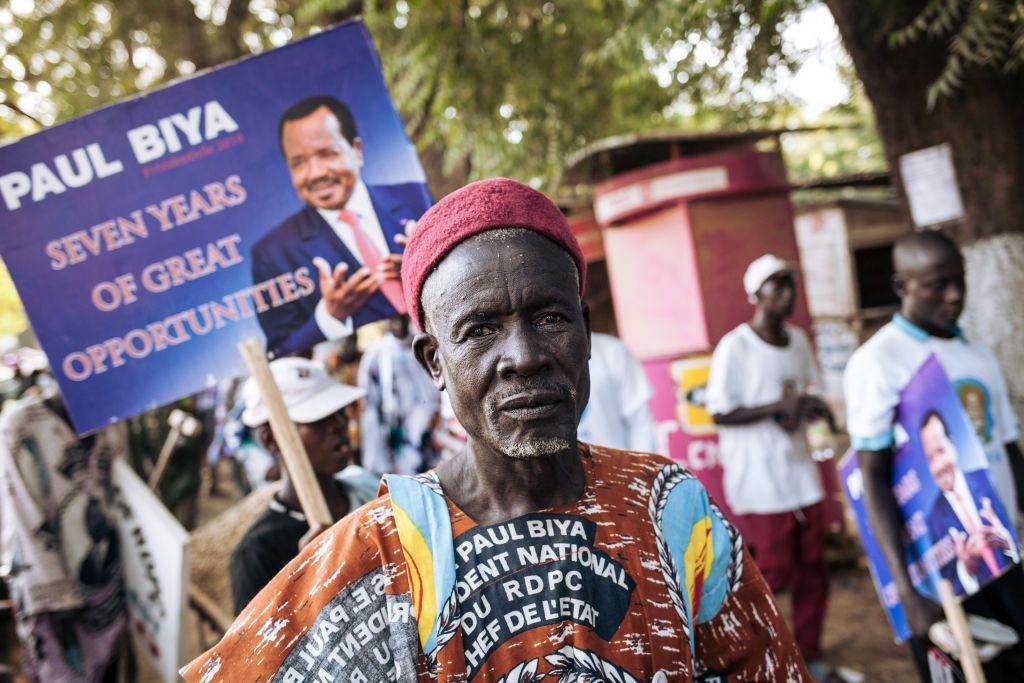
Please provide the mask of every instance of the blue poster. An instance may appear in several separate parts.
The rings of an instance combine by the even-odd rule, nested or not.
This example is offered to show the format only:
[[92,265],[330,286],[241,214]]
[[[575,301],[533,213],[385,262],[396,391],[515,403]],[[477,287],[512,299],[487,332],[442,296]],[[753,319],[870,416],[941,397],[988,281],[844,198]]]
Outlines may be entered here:
[[302,352],[318,342],[345,335],[364,324],[404,311],[398,273],[402,236],[431,204],[422,168],[387,92],[377,55],[363,23],[351,22],[282,48],[238,62],[40,132],[0,150],[0,246],[33,327],[49,359],[77,430],[82,434],[246,372],[235,344],[252,336],[262,337],[271,356]]
[[[1019,541],[990,480],[987,458],[971,423],[937,357],[929,357],[902,392],[897,414],[897,451],[893,467],[893,491],[902,515],[906,566],[917,591],[939,603],[937,586],[940,578],[949,579],[956,595],[971,595],[1019,562]],[[863,495],[863,482],[856,453],[849,453],[840,465],[840,476],[855,516],[874,582],[898,640],[909,638],[910,632],[887,564],[869,525]]]

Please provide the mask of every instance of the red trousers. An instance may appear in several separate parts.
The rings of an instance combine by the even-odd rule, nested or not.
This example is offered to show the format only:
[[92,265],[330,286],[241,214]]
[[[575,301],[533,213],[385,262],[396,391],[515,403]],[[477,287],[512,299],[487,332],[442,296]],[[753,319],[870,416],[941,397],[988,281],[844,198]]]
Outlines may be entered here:
[[735,523],[743,535],[751,554],[769,586],[775,593],[788,588],[793,600],[794,634],[796,642],[806,660],[810,661],[822,658],[821,638],[828,593],[828,572],[825,556],[825,539],[826,533],[825,504],[821,502],[804,508],[784,513],[736,515]]

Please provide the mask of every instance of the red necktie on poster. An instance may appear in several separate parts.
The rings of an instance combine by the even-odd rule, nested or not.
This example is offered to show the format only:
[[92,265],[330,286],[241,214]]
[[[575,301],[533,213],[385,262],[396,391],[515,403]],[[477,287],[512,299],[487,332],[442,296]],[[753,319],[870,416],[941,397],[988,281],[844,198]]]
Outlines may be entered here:
[[[978,524],[970,514],[968,505],[961,494],[954,490],[952,495],[956,498],[965,514],[966,519],[962,520],[969,535],[973,535],[981,530],[982,526]],[[984,561],[992,576],[998,575],[999,571],[999,567],[993,548],[986,542],[982,555]]]
[[[351,227],[360,259],[365,267],[375,272],[377,266],[385,257],[375,245],[372,240],[361,227],[359,219],[354,213],[346,209],[342,209],[338,215],[339,219]],[[385,279],[380,284],[380,290],[399,314],[407,313],[401,281],[392,279]]]

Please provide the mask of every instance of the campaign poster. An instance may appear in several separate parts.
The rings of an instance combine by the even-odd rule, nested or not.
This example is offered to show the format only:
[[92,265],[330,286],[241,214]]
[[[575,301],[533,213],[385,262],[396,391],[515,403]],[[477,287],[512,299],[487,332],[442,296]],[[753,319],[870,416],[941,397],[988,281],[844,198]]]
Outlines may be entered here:
[[113,479],[116,495],[117,521],[131,636],[136,645],[136,650],[148,659],[163,681],[169,683],[177,680],[177,671],[188,655],[184,614],[186,606],[189,575],[186,550],[189,534],[124,460],[114,462]]
[[714,434],[716,430],[712,419],[706,408],[705,395],[710,372],[711,358],[710,354],[673,361],[668,368],[676,385],[676,411],[677,419],[684,432],[693,435]]
[[[897,451],[893,465],[893,492],[902,514],[906,566],[917,591],[938,602],[938,580],[949,579],[956,595],[971,595],[1019,562],[1019,540],[990,479],[987,459],[972,424],[937,357],[931,355],[901,393],[897,414],[896,437]],[[863,498],[863,481],[856,454],[851,452],[840,465],[840,474],[854,513],[876,587],[899,641],[910,635],[887,564],[872,534]]]
[[[228,65],[29,136],[0,150],[0,249],[65,398],[76,429],[82,434],[246,372],[235,344],[254,335],[265,339],[269,355],[292,354],[404,310],[399,281],[373,275],[394,265],[401,248],[396,240],[432,203],[420,163],[391,102],[372,41],[363,23],[350,22],[287,46]],[[351,292],[369,277],[380,285],[371,295],[353,297]]]

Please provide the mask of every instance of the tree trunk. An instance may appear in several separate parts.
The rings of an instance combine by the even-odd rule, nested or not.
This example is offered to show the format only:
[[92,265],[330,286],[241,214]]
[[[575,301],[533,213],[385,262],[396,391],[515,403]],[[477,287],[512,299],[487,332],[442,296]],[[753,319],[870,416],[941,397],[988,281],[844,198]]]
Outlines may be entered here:
[[923,38],[903,48],[890,48],[888,40],[893,31],[905,27],[922,9],[926,0],[895,2],[888,0],[826,0],[867,94],[874,107],[877,125],[900,198],[904,196],[899,171],[899,155],[943,142],[950,145],[965,212],[964,219],[951,227],[951,232],[964,249],[967,280],[966,308],[962,321],[967,335],[993,348],[1003,368],[1017,415],[1024,415],[1024,348],[1019,341],[1024,328],[1024,96],[1024,72],[1008,75],[975,67],[967,71],[963,89],[939,99],[933,111],[927,109],[927,91],[943,70],[948,56],[948,38],[937,40]]
[[955,237],[964,246],[985,237],[1024,230],[1024,97],[1024,71],[1005,76],[993,69],[968,69],[963,89],[939,99],[933,111],[927,109],[927,89],[938,78],[947,60],[948,37],[937,41],[926,36],[904,47],[889,47],[890,33],[909,24],[925,5],[924,0],[897,2],[886,0],[826,0],[867,94],[874,106],[878,128],[896,185],[903,196],[898,171],[900,154],[942,143],[950,144],[965,211],[965,219],[952,229]]
[[980,239],[964,249],[967,279],[966,309],[961,321],[967,337],[981,340],[993,350],[1002,365],[1017,417],[1024,416],[1024,344],[1020,343],[1024,334],[1024,233],[1013,233]]

